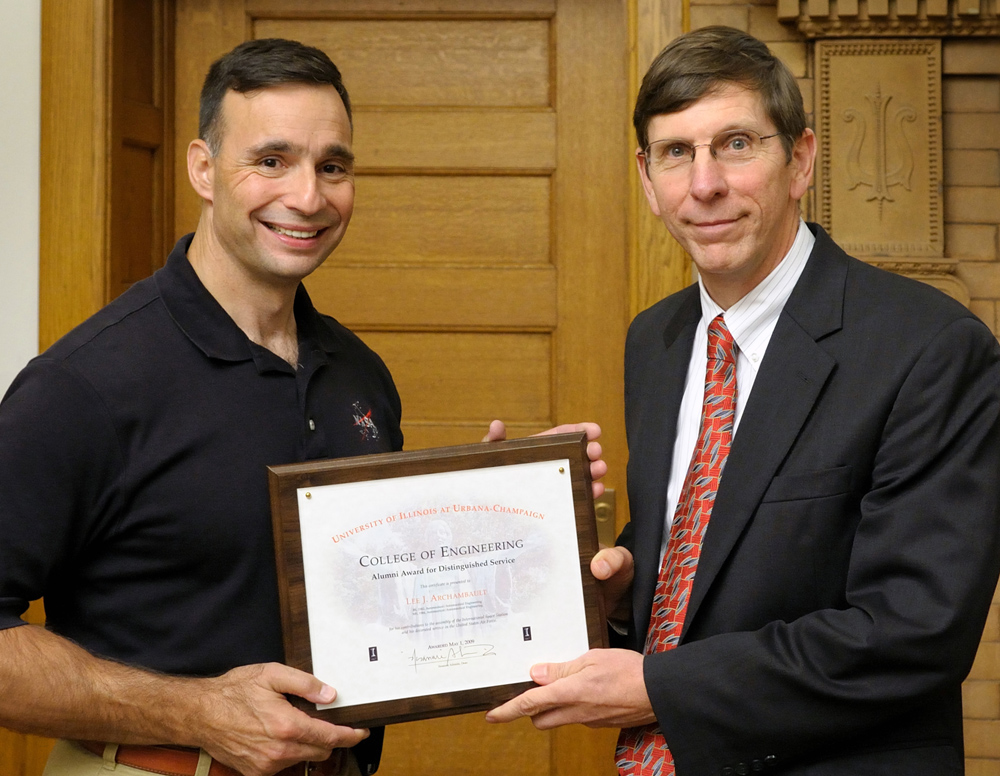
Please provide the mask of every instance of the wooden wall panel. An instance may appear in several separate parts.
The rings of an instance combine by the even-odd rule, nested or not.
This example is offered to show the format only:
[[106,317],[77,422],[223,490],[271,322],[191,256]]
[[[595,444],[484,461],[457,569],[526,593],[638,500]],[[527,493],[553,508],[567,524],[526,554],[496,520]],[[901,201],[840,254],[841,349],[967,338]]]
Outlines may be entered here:
[[401,395],[406,397],[404,415],[427,421],[465,421],[496,417],[518,418],[522,421],[545,423],[552,415],[550,374],[551,340],[547,334],[495,333],[387,333],[367,332],[364,340],[379,353],[392,373]]
[[361,266],[340,267],[334,259],[329,261],[305,282],[318,309],[329,311],[350,328],[478,328],[482,327],[552,329],[557,326],[556,273],[554,268],[433,268]]
[[505,111],[429,110],[361,110],[355,113],[355,153],[358,159],[358,173],[376,170],[449,170],[456,173],[466,170],[499,172],[506,171],[553,172],[556,165],[556,115],[548,109]]
[[119,14],[120,25],[116,30],[120,38],[119,50],[121,57],[120,88],[119,93],[122,98],[136,102],[152,105],[157,103],[161,90],[157,77],[157,58],[162,56],[162,42],[160,38],[160,24],[156,16],[156,0],[129,0],[129,2],[115,4],[115,13]]
[[122,292],[130,285],[150,274],[155,249],[162,247],[158,244],[154,245],[154,193],[156,186],[157,161],[154,150],[124,142],[115,152],[116,172],[112,200],[112,208],[117,228],[113,230],[111,238],[117,260],[112,270],[116,284]]
[[347,234],[331,260],[337,264],[402,262],[502,265],[549,264],[551,260],[551,189],[549,176],[468,176],[362,175],[357,178],[354,216]]
[[337,0],[334,6],[330,0],[246,0],[245,5],[248,14],[255,18],[328,18],[333,15],[357,15],[376,18],[389,14],[401,14],[409,16],[437,16],[461,14],[474,14],[480,17],[501,17],[513,15],[550,17],[556,12],[556,0]]
[[340,68],[355,106],[463,106],[481,108],[487,106],[545,106],[549,104],[549,24],[544,20],[389,20],[363,21],[322,21],[260,20],[254,24],[254,38],[281,37],[298,40],[326,51]]
[[[511,725],[491,726],[481,722],[482,714],[472,714],[393,726],[386,729],[385,752],[391,752],[392,759],[384,775],[417,774],[424,776],[441,773],[451,773],[457,776],[472,776],[476,774],[516,774],[520,776],[549,776],[551,770],[547,736],[533,729],[528,719]],[[447,749],[450,761],[468,764],[462,769],[441,769],[441,749]],[[419,747],[411,745],[415,740],[423,742]],[[387,767],[384,759],[379,774]],[[581,771],[577,776],[583,776],[588,771]]]

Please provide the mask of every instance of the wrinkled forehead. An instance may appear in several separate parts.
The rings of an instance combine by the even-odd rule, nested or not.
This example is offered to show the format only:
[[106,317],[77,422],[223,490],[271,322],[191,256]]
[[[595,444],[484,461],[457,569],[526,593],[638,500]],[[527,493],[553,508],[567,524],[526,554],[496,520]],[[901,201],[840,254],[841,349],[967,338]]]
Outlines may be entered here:
[[226,92],[220,104],[219,117],[220,139],[224,145],[227,136],[282,132],[287,133],[327,131],[336,135],[340,143],[349,145],[352,138],[352,127],[343,100],[332,85],[293,82],[268,86],[244,92],[231,89]]
[[704,101],[712,99],[721,94],[741,94],[756,95],[757,103],[763,108],[763,99],[760,93],[749,85],[738,81],[693,79],[680,75],[676,79],[669,80],[662,85],[658,97],[650,101],[664,108],[661,112],[655,113],[649,118],[646,124],[647,131],[652,120],[657,117],[681,113]]
[[680,109],[672,112],[657,114],[651,117],[646,127],[647,143],[669,138],[701,143],[707,142],[720,133],[735,129],[749,129],[765,135],[772,128],[759,93],[736,84],[722,83]]

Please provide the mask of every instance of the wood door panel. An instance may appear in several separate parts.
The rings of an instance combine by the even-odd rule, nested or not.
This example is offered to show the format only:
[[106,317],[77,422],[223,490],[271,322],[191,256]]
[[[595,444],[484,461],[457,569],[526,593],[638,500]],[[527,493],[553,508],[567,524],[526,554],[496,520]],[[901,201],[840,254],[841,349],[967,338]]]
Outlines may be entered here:
[[117,220],[121,227],[114,236],[114,243],[121,256],[116,279],[120,287],[111,290],[116,295],[125,290],[132,284],[150,274],[151,256],[153,248],[150,244],[151,230],[146,227],[155,211],[153,197],[157,163],[156,150],[128,143],[123,143],[117,151],[117,167],[114,174],[116,184],[112,196],[112,202],[117,211]]
[[[355,216],[342,245],[306,283],[317,306],[355,331],[385,359],[401,392],[406,449],[467,443],[481,439],[491,418],[503,418],[512,437],[534,433],[560,422],[595,419],[606,429],[601,443],[618,469],[605,480],[623,494],[624,435],[621,420],[621,364],[627,312],[626,238],[628,147],[626,2],[617,0],[178,0],[178,131],[192,131],[198,85],[180,63],[197,60],[200,79],[208,63],[199,61],[229,49],[239,28],[248,36],[288,36],[325,49],[341,69],[354,105],[354,148],[357,168]],[[429,773],[510,776],[596,776],[613,773],[614,731],[592,731],[576,726],[542,734],[526,721],[496,728],[474,714],[389,727],[380,771],[393,776],[422,776]],[[187,173],[178,165],[178,217],[196,212],[181,201]],[[210,25],[203,4],[210,3],[219,32]]]
[[445,267],[440,269],[418,267],[338,266],[332,258],[305,283],[317,308],[332,313],[342,324],[361,330],[376,328],[475,328],[484,327],[546,329],[555,328],[557,322],[556,271],[553,267],[465,268]]
[[433,109],[423,110],[359,109],[354,116],[354,151],[358,161],[357,170],[361,174],[374,170],[438,170],[541,171],[554,172],[556,163],[556,114],[549,109],[485,110],[455,110]]
[[362,337],[382,357],[393,376],[400,394],[405,397],[404,414],[425,421],[469,421],[477,419],[497,417],[514,421],[544,423],[552,416],[550,377],[552,355],[551,338],[548,334],[458,333],[431,333],[367,332]]
[[551,17],[556,9],[556,0],[336,0],[335,4],[328,0],[246,0],[245,7],[248,14],[255,18],[327,18],[337,15],[357,15],[380,17],[394,15],[439,15],[472,14],[487,16],[531,15]]
[[[405,450],[411,450],[476,443],[481,441],[488,429],[488,422],[481,420],[461,422],[429,421],[413,421],[408,419],[404,410],[403,427]],[[540,432],[551,426],[546,422],[526,423],[506,420],[507,436],[512,439],[529,436]]]
[[461,106],[481,108],[487,106],[549,106],[549,25],[547,20],[345,20],[315,21],[279,19],[257,21],[254,26],[254,37],[282,37],[298,40],[326,51],[339,66],[355,107],[390,106]]
[[509,774],[513,776],[550,776],[551,747],[549,735],[536,731],[526,719],[505,727],[485,723],[483,712],[465,715],[391,726],[386,731],[385,749],[379,773],[388,776],[403,774],[466,776],[477,774]]
[[422,265],[441,263],[464,265],[548,265],[551,260],[551,185],[548,176],[361,175],[357,177],[355,209],[350,228],[332,260],[347,264],[386,264],[415,261]]

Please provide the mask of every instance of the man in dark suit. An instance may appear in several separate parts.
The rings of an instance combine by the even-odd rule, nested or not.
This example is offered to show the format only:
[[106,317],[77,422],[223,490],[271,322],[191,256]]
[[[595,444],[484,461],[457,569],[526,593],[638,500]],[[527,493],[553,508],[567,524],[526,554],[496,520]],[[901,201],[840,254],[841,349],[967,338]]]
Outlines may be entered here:
[[620,774],[939,774],[963,772],[961,684],[972,664],[1000,569],[1000,348],[987,328],[960,305],[928,286],[878,270],[845,255],[819,226],[801,222],[798,203],[809,185],[816,148],[792,74],[758,40],[730,28],[708,28],[677,38],[653,63],[643,82],[635,109],[639,170],[649,205],[694,259],[700,281],[637,316],[627,341],[625,386],[631,520],[615,548],[601,551],[592,563],[629,649],[595,650],[570,663],[535,666],[537,687],[487,715],[494,722],[528,715],[542,729],[569,723],[623,727],[617,757]]

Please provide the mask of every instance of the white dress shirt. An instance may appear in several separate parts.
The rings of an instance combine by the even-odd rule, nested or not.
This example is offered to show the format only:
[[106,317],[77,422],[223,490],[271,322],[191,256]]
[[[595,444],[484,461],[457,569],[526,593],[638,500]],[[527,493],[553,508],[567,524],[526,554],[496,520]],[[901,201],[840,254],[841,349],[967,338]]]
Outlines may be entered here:
[[812,250],[815,238],[801,219],[798,232],[788,253],[769,275],[745,296],[725,311],[712,300],[699,277],[702,316],[696,331],[678,418],[677,430],[668,482],[665,527],[661,549],[661,566],[678,500],[692,459],[700,431],[707,360],[707,330],[711,321],[721,313],[736,345],[737,361],[737,397],[733,436],[737,433],[740,421],[779,315],[798,280]]

